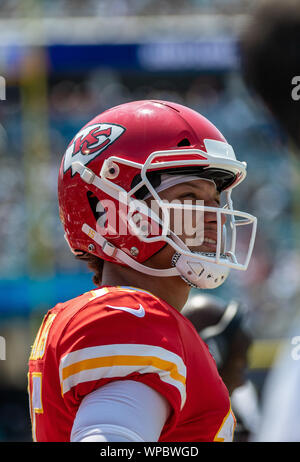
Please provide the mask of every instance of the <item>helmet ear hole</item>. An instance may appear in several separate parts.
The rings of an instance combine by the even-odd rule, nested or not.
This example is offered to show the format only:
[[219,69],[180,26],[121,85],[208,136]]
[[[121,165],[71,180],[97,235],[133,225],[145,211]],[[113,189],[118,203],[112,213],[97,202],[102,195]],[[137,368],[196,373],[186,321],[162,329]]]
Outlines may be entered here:
[[190,141],[186,138],[182,139],[177,145],[179,147],[187,146],[191,146],[191,145]]
[[92,212],[96,221],[97,221],[99,217],[99,213],[97,210],[97,206],[99,201],[92,191],[88,191],[87,194],[87,198]]
[[87,197],[90,207],[95,219],[96,223],[102,228],[106,227],[107,223],[107,211],[106,209],[99,200],[94,194],[93,192],[89,191],[87,193]]

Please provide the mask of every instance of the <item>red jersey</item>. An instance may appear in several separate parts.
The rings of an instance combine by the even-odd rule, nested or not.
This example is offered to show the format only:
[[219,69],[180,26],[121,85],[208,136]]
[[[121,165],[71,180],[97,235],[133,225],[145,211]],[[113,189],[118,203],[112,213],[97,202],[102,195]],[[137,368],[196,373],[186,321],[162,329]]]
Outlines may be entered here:
[[171,413],[162,430],[159,442],[232,441],[235,424],[235,419],[231,410],[228,392],[218,373],[216,365],[206,345],[188,320],[169,304],[146,291],[130,287],[116,287],[104,286],[66,302],[57,305],[47,313],[36,337],[29,361],[28,385],[33,437],[34,441],[70,441],[70,435],[77,410],[84,396],[111,381],[129,379],[141,382],[155,389],[167,399],[171,408]]

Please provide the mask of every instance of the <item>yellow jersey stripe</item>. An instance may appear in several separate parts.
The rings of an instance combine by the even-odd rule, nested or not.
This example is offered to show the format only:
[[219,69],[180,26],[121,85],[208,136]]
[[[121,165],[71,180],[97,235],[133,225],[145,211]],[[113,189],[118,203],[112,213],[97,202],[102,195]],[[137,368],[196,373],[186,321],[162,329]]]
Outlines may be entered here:
[[186,383],[186,378],[179,373],[175,363],[151,356],[109,356],[107,357],[102,357],[83,360],[66,367],[62,369],[62,379],[65,380],[70,376],[84,370],[103,367],[120,366],[146,366],[144,365],[152,366],[163,371],[168,371],[171,377],[175,380],[177,380],[184,384]]

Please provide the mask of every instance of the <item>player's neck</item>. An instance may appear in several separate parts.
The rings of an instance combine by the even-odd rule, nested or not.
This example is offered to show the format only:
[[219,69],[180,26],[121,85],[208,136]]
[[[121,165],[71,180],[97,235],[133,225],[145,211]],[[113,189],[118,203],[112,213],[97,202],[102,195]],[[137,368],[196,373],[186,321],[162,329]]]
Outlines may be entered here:
[[181,311],[187,300],[189,294],[190,288],[180,277],[163,277],[159,278],[150,276],[136,271],[130,268],[118,266],[109,262],[105,262],[102,275],[102,285],[119,286],[125,285],[126,286],[131,286],[146,290],[165,301],[172,306],[178,311]]

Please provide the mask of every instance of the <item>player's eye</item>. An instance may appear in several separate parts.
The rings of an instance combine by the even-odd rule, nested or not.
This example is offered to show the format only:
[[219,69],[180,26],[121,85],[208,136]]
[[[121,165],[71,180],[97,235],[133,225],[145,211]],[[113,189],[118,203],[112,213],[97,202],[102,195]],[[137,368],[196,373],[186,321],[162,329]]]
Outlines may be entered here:
[[183,200],[185,199],[188,199],[197,200],[196,194],[195,194],[191,192],[188,192],[183,194],[178,198]]

